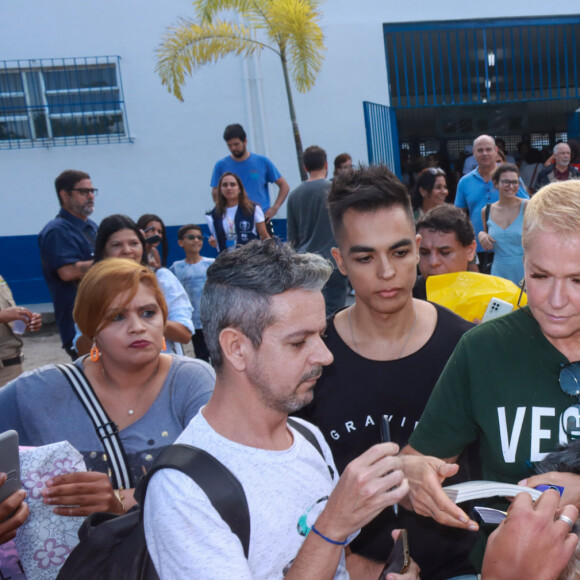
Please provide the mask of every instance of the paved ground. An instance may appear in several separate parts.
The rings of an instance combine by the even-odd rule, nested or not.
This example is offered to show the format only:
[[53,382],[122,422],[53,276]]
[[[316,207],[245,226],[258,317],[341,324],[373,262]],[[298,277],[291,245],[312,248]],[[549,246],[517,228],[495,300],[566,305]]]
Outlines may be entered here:
[[70,358],[67,354],[61,347],[61,342],[55,322],[44,324],[39,333],[28,333],[23,336],[24,368],[26,370],[31,370],[40,366],[52,363],[56,364],[69,362]]

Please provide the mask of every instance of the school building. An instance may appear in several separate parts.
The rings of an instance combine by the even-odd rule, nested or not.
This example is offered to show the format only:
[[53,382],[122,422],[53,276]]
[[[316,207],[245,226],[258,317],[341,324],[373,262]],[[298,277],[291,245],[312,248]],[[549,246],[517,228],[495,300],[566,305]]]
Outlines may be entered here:
[[[300,181],[280,62],[275,54],[266,50],[253,59],[230,57],[197,71],[185,85],[181,103],[163,88],[155,71],[155,51],[168,27],[182,17],[194,17],[190,0],[77,2],[73,0],[4,2],[0,22],[1,51],[0,56],[0,269],[21,304],[51,301],[41,272],[36,235],[59,210],[53,180],[65,168],[88,171],[98,192],[94,221],[113,213],[125,213],[135,219],[144,212],[160,214],[173,237],[178,226],[188,222],[202,223],[212,204],[209,182],[214,162],[228,153],[222,135],[225,125],[239,121],[247,130],[249,150],[270,157],[293,188]],[[535,0],[518,5],[498,0],[474,3],[416,1],[408,4],[385,0],[367,0],[363,3],[334,0],[320,4],[326,46],[325,61],[314,88],[307,94],[293,93],[304,147],[315,144],[325,147],[331,161],[338,153],[349,152],[355,162],[384,162],[399,172],[401,147],[421,156],[441,150],[453,158],[481,132],[504,137],[510,151],[525,136],[537,147],[580,135],[580,17],[574,4],[558,7]],[[283,234],[285,209],[281,209],[276,226]],[[182,257],[174,241],[170,240],[173,260]]]

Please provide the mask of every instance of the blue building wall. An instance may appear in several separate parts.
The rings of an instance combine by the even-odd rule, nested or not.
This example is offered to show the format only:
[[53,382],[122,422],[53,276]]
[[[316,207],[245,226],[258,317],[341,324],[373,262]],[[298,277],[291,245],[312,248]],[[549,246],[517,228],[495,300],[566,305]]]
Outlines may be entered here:
[[[50,294],[42,273],[40,257],[36,235],[29,235],[25,236],[8,236],[0,237],[0,273],[8,283],[18,304],[33,304],[51,302]],[[184,258],[183,250],[177,245],[177,232],[180,226],[168,226],[167,231],[169,246],[168,264]],[[202,229],[206,237],[202,251],[203,256],[216,257],[218,252],[208,244],[209,230],[206,223],[201,225]],[[273,219],[275,234],[282,240],[286,241],[286,219]]]

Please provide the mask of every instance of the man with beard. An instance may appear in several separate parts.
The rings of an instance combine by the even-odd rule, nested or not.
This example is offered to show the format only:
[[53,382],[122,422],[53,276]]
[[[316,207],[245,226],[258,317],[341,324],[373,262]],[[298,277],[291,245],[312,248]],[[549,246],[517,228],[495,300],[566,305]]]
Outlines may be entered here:
[[97,228],[97,224],[88,218],[94,210],[94,202],[98,190],[93,187],[90,177],[87,173],[75,170],[65,170],[55,179],[55,187],[61,208],[57,216],[44,227],[38,237],[43,273],[51,294],[54,306],[55,316],[63,347],[73,360],[78,356],[72,345],[75,334],[74,323],[72,314],[78,283],[88,269],[92,265]]
[[[390,443],[376,445],[349,464],[339,480],[328,446],[317,428],[301,420],[288,421],[288,415],[311,401],[316,380],[333,358],[322,339],[326,326],[324,300],[321,290],[332,271],[329,263],[317,254],[297,254],[289,247],[269,239],[262,242],[254,241],[231,252],[223,252],[209,268],[201,302],[201,317],[207,345],[216,374],[216,384],[211,398],[176,441],[202,448],[222,463],[239,481],[246,496],[251,527],[247,558],[240,540],[225,523],[202,490],[188,476],[171,469],[161,470],[152,477],[145,500],[144,515],[146,543],[161,580],[180,578],[298,578],[349,578],[345,569],[344,547],[356,531],[381,511],[404,497],[409,485],[398,470],[397,445]],[[416,578],[417,567],[413,565],[413,575],[404,578]]]
[[[459,339],[472,325],[443,307],[411,297],[419,258],[420,235],[416,235],[410,200],[404,185],[385,166],[369,166],[339,175],[334,180],[328,198],[329,215],[338,248],[333,248],[333,255],[341,272],[348,276],[355,291],[355,303],[328,319],[325,342],[335,359],[325,370],[315,389],[313,402],[301,411],[300,416],[319,427],[331,448],[339,472],[343,471],[351,460],[381,441],[380,424],[383,414],[388,417],[392,441],[402,446],[407,442],[419,419],[436,382]],[[396,528],[407,528],[412,556],[421,568],[421,577],[426,580],[440,580],[475,574],[467,558],[476,535],[448,528],[401,508],[397,516],[392,509],[385,510],[366,526],[352,543],[347,564],[352,577],[377,578],[392,546],[391,531]]]
[[536,182],[535,189],[538,190],[548,184],[558,181],[565,181],[573,179],[580,179],[580,171],[571,164],[571,146],[564,142],[559,142],[554,146],[553,153],[554,163],[542,169],[538,175]]
[[[226,142],[231,154],[217,162],[214,168],[211,180],[212,194],[214,203],[217,199],[217,188],[220,177],[226,172],[232,172],[240,178],[250,199],[261,206],[268,224],[280,209],[289,193],[289,185],[271,161],[266,157],[250,152],[247,148],[247,139],[246,132],[240,124],[233,124],[226,127],[223,137]],[[271,206],[268,187],[268,183],[274,183],[278,186],[279,190],[275,203]]]
[[[496,162],[498,151],[494,138],[488,135],[480,135],[473,142],[473,154],[477,163],[477,167],[461,178],[458,184],[455,202],[455,206],[467,211],[474,228],[477,245],[477,252],[480,264],[484,267],[489,267],[493,258],[493,252],[485,252],[484,248],[478,243],[478,233],[485,229],[482,220],[482,209],[488,204],[498,201],[499,197],[498,190],[494,187],[491,176],[497,167]],[[520,181],[517,197],[524,199],[529,199],[524,184]]]

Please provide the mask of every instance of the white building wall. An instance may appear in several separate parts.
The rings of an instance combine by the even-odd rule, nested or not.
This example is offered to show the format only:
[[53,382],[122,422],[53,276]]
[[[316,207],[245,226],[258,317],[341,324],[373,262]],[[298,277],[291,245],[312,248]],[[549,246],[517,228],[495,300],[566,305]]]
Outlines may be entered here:
[[[185,103],[180,103],[163,88],[154,70],[154,50],[166,28],[180,17],[194,15],[190,0],[139,1],[135,0],[84,2],[76,0],[23,0],[2,3],[0,14],[1,59],[11,59],[119,55],[129,127],[135,143],[0,151],[0,236],[36,234],[58,209],[52,181],[66,167],[88,171],[100,191],[94,217],[96,221],[111,213],[126,213],[135,218],[145,212],[159,213],[169,226],[203,221],[203,212],[211,208],[209,181],[214,162],[228,153],[221,136],[226,124],[239,121],[248,129],[250,150],[268,155],[293,187],[300,182],[281,71],[277,56],[267,51],[251,66],[234,56],[202,69],[188,80],[184,91]],[[324,65],[314,89],[306,95],[294,94],[304,147],[315,143],[327,149],[330,159],[346,150],[358,161],[367,162],[365,131],[362,104],[363,100],[389,104],[382,23],[398,21],[486,18],[551,15],[555,8],[544,0],[531,0],[517,5],[498,0],[435,3],[430,0],[403,3],[390,0],[331,0],[321,5],[327,50]],[[559,14],[574,14],[577,10],[572,2],[558,7]],[[261,97],[262,115],[254,99]],[[248,84],[248,74],[255,80]],[[277,217],[285,217],[284,209]]]

